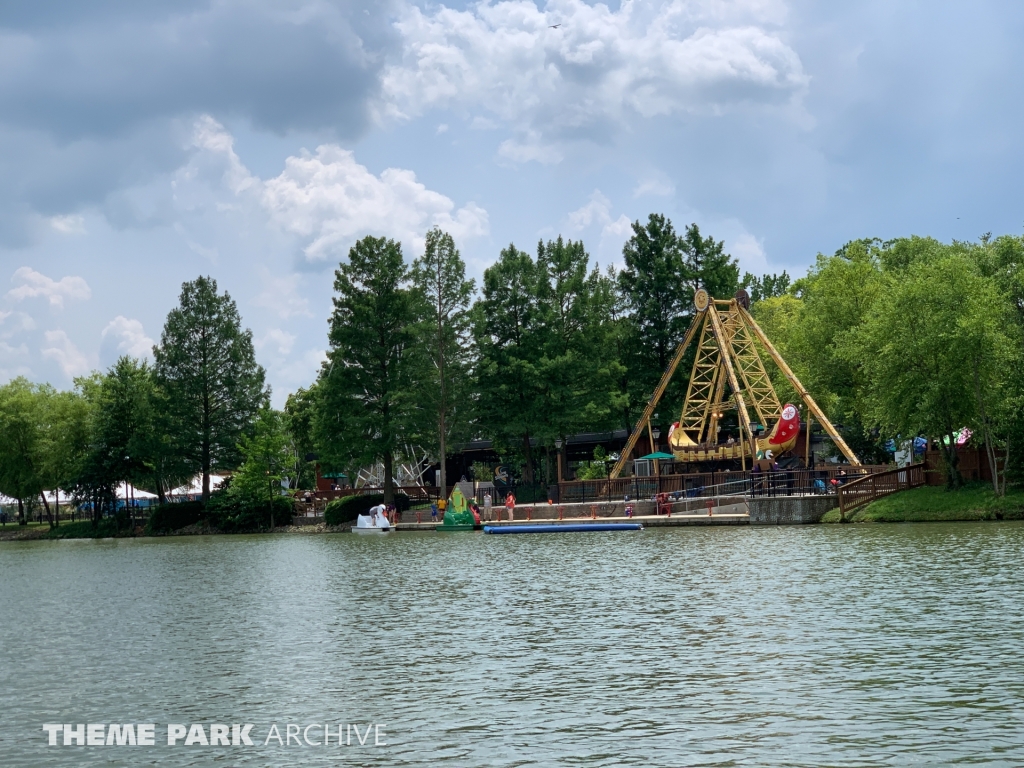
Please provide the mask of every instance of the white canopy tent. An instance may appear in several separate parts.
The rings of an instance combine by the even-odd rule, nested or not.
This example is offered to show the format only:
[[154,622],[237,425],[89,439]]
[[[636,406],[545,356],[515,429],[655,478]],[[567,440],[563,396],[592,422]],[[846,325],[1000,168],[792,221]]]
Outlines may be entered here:
[[[197,475],[190,483],[183,485],[171,490],[168,495],[173,497],[188,496],[201,496],[203,491],[202,484],[202,475]],[[227,476],[215,475],[210,474],[210,487],[211,491],[218,489],[226,479]]]
[[144,500],[150,500],[157,499],[158,495],[139,489],[133,485],[122,482],[117,488],[116,495],[118,499],[123,500],[127,499]]

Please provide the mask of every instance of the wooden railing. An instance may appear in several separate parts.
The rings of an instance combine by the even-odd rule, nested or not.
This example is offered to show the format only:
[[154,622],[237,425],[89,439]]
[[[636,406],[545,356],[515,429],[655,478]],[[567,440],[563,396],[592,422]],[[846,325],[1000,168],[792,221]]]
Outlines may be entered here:
[[873,474],[847,483],[837,488],[841,519],[845,520],[847,513],[876,499],[904,490],[925,485],[924,464],[915,464],[904,468]]
[[[325,502],[354,495],[373,494],[383,494],[384,489],[379,487],[362,487],[358,488],[345,488],[334,490],[317,490],[312,493],[317,499]],[[432,486],[397,486],[393,487],[395,493],[404,493],[414,502],[429,502],[439,497],[439,488]],[[301,499],[302,492],[299,495]]]

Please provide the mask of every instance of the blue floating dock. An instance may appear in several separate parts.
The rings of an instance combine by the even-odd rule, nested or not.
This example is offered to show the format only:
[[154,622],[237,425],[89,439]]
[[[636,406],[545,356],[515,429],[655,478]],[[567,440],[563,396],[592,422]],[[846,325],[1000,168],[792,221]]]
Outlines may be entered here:
[[607,531],[635,531],[644,529],[641,523],[605,523],[561,524],[553,523],[551,524],[516,525],[491,526],[486,524],[483,529],[486,534],[518,534],[541,533],[590,532]]

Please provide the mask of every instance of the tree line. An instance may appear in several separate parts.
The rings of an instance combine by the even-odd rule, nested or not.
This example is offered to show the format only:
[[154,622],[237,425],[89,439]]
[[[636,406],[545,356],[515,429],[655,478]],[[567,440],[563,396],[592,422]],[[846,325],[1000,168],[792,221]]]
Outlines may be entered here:
[[[1024,369],[1024,237],[985,235],[976,243],[954,241],[948,245],[924,236],[891,240],[865,239],[848,243],[831,256],[820,255],[806,276],[793,282],[783,294],[755,303],[751,311],[797,374],[833,418],[842,424],[846,440],[860,457],[875,461],[889,459],[888,442],[904,443],[919,435],[939,443],[948,487],[954,490],[962,485],[957,437],[965,427],[972,434],[969,444],[980,448],[987,460],[996,494],[1004,494],[1007,480],[1024,480],[1021,450],[1024,445]],[[793,397],[787,381],[779,377],[775,387]]]
[[[487,436],[528,483],[551,478],[554,442],[580,432],[630,428],[655,387],[693,317],[693,292],[702,285],[717,296],[732,296],[742,282],[762,292],[778,290],[788,276],[740,277],[738,267],[719,241],[703,235],[695,223],[678,232],[667,217],[652,213],[644,224],[637,220],[623,249],[624,269],[594,267],[582,241],[560,238],[538,242],[534,254],[510,244],[485,271],[478,294],[452,237],[436,228],[426,234],[424,254],[407,265],[398,241],[368,236],[354,245],[336,273],[327,359],[315,383],[290,397],[286,408],[295,422],[307,425],[306,445],[331,467],[350,469],[380,461],[384,469],[385,498],[393,498],[394,457],[405,444],[420,445],[437,460],[471,437]],[[441,460],[441,484],[449,482]],[[681,399],[685,382],[675,384]]]
[[[666,216],[651,213],[646,222],[634,221],[619,270],[594,266],[581,240],[541,240],[532,254],[510,243],[475,285],[451,235],[436,229],[426,232],[424,253],[408,263],[398,241],[368,236],[357,242],[336,271],[327,356],[314,382],[290,395],[280,413],[269,406],[269,389],[234,301],[208,277],[186,283],[153,351],[153,363],[123,356],[108,371],[76,379],[70,392],[16,378],[0,388],[0,492],[18,500],[22,520],[26,503],[53,515],[43,491],[59,490],[97,516],[116,507],[115,490],[122,481],[153,491],[164,501],[170,489],[199,475],[204,505],[211,497],[210,474],[223,470],[232,473],[230,493],[239,504],[271,508],[283,486],[310,487],[314,456],[326,468],[350,473],[378,461],[384,466],[386,499],[394,498],[394,460],[408,444],[422,447],[445,471],[443,458],[473,437],[486,437],[526,483],[554,478],[555,441],[581,432],[632,428],[694,316],[693,293],[701,286],[717,297],[729,297],[741,286],[751,293],[753,314],[859,455],[868,462],[889,460],[888,443],[921,435],[941,441],[950,488],[960,484],[955,433],[967,426],[989,460],[998,493],[1020,470],[1022,360],[1024,333],[1024,238],[1008,236],[947,244],[928,238],[852,241],[831,256],[820,255],[805,277],[740,275],[736,261],[693,223],[679,233]],[[686,391],[686,361],[665,396],[666,409],[681,403]],[[783,399],[796,397],[783,377],[774,382]]]
[[159,343],[153,349],[154,362],[123,356],[107,371],[76,379],[72,391],[62,391],[18,377],[0,389],[0,493],[18,500],[19,520],[25,522],[26,505],[41,505],[54,526],[60,521],[43,491],[61,492],[76,505],[86,504],[94,519],[117,508],[116,489],[122,483],[148,488],[164,502],[170,489],[201,475],[203,503],[210,499],[210,473],[219,470],[237,470],[235,493],[253,495],[251,476],[259,471],[259,500],[266,499],[267,461],[259,452],[263,424],[280,421],[270,408],[264,370],[255,361],[251,332],[242,328],[237,306],[227,293],[218,294],[216,281],[202,277],[183,285],[178,306],[169,313]]

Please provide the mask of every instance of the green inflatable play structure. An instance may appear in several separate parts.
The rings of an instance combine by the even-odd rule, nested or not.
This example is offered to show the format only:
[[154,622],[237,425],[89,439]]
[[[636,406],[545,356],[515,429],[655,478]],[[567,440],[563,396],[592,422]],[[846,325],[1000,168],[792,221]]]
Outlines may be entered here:
[[456,486],[451,495],[442,523],[436,530],[445,532],[464,531],[472,531],[474,527],[474,516],[468,508],[467,500],[461,490]]

